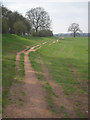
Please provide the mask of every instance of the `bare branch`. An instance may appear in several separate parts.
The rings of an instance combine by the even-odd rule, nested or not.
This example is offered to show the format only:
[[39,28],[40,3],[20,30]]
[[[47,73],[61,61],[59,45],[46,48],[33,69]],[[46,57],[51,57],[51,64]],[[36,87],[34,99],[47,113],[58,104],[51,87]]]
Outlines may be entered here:
[[43,30],[50,29],[51,21],[49,16],[47,12],[41,7],[37,7],[37,8],[32,9],[26,13],[26,15],[29,20],[31,24],[33,29],[35,29],[36,33],[38,30]]
[[78,32],[82,32],[79,27],[79,24],[75,23],[72,23],[68,29],[68,32],[73,32],[74,37],[77,36],[75,35],[80,33]]

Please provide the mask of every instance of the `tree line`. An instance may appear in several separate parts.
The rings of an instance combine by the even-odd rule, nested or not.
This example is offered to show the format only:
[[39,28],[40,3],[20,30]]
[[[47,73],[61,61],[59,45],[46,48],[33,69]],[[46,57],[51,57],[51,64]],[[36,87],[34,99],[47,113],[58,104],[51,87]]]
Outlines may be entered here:
[[3,5],[2,7],[2,33],[8,33],[21,35],[25,35],[40,36],[40,37],[47,36],[53,36],[53,32],[50,30],[51,22],[50,17],[46,11],[45,12],[44,8],[39,7],[35,8],[33,8],[30,10],[26,12],[26,17],[23,16],[19,13],[17,11],[13,12],[5,7]]

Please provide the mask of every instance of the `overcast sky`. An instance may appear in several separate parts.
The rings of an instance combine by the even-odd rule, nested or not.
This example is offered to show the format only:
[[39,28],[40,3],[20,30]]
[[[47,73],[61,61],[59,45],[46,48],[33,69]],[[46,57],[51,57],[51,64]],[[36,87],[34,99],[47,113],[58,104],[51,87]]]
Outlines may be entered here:
[[51,29],[52,29],[54,33],[63,33],[67,32],[67,30],[70,24],[74,22],[79,24],[82,31],[84,32],[88,32],[88,0],[3,0],[3,1],[1,0],[3,5],[7,7],[9,9],[13,11],[17,11],[23,15],[24,17],[25,15],[25,13],[32,8],[39,7],[43,7],[49,14],[51,18],[52,22],[52,24]]

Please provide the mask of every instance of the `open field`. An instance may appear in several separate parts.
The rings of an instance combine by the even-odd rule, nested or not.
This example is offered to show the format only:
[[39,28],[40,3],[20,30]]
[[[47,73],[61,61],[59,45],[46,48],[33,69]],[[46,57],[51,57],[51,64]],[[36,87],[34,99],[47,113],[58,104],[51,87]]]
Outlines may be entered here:
[[[54,81],[58,83],[59,84],[66,85],[65,88],[69,89],[68,86],[69,84],[75,85],[75,84],[80,86],[81,83],[81,81],[84,86],[85,84],[83,83],[86,83],[88,78],[88,42],[87,38],[65,38],[65,40],[62,40],[58,43],[52,44],[54,45],[48,46],[42,47],[42,48],[38,50],[38,52],[47,66],[50,72],[54,79]],[[84,92],[87,90],[87,87],[83,86],[81,86],[82,91],[74,90],[79,93],[79,92],[83,93]],[[72,94],[72,93],[74,89],[75,88],[71,88],[72,91],[67,91],[67,94]],[[76,77],[75,75],[76,73]]]
[[[87,99],[88,85],[87,87],[88,79],[88,39],[86,38],[66,38],[63,40],[61,40],[58,42],[49,46],[49,45],[43,47],[36,52],[41,56],[41,57],[48,69],[50,74],[55,82],[63,87],[63,91],[66,96],[72,101],[73,101],[74,108],[78,115],[78,117],[84,117],[85,111],[83,111],[85,108],[87,113],[87,105],[85,105],[85,100],[87,104]],[[34,58],[33,56],[36,56],[35,53],[31,54],[30,52],[31,56],[31,62],[36,65],[31,65],[37,70],[36,66],[37,63],[37,66],[40,66],[40,62],[36,62],[39,61],[38,58]],[[40,71],[39,69],[38,71]],[[50,102],[49,103],[50,105]]]
[[2,65],[3,69],[2,67],[3,74],[2,72],[3,82],[3,107],[6,103],[7,105],[6,100],[8,92],[9,89],[12,84],[13,81],[14,83],[16,74],[15,71],[15,66],[16,56],[17,52],[18,52],[26,48],[26,46],[29,46],[30,48],[35,45],[43,42],[43,40],[48,41],[49,41],[49,38],[44,38],[34,37],[36,38],[30,37],[26,37],[28,36],[22,37],[15,35],[5,34],[7,35],[3,35],[2,38],[3,39],[2,42],[2,48],[3,54],[2,52],[3,56],[2,55],[3,63]]
[[[20,61],[20,66],[19,77],[15,69],[16,56],[17,52],[24,50],[26,46],[30,47],[26,50],[28,52],[29,48],[39,44],[41,47],[39,50],[38,47],[35,48],[36,52],[30,52],[29,54],[29,58],[31,62],[31,64],[40,83],[44,89],[46,93],[46,95],[45,99],[48,105],[49,109],[55,115],[52,117],[71,118],[74,116],[81,118],[87,117],[88,110],[87,105],[88,107],[87,96],[88,98],[87,93],[88,73],[88,39],[86,38],[66,38],[62,40],[58,37],[51,37],[45,38],[25,36],[21,37],[21,36],[6,34],[8,35],[3,35],[3,108],[7,106],[9,101],[8,98],[10,91],[9,91],[13,83],[18,83],[16,84],[18,87],[18,84],[22,86],[22,82],[19,79],[23,81],[25,73],[24,66],[24,54],[21,54]],[[19,105],[23,106],[24,102],[23,98],[19,100],[20,104]],[[21,92],[23,93],[22,97],[25,97],[25,90]],[[10,102],[11,105],[14,102]]]

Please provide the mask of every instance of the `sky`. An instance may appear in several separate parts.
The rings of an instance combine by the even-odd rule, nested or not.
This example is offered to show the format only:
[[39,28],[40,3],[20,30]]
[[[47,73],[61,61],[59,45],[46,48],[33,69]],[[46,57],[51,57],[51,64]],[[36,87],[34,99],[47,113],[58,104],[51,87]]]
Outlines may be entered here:
[[50,17],[52,21],[51,26],[51,30],[52,30],[54,34],[59,33],[66,33],[68,29],[68,28],[71,24],[72,23],[77,23],[79,24],[82,31],[84,32],[88,32],[88,0],[3,0],[3,1],[1,0],[2,4],[9,9],[13,11],[17,11],[24,16],[25,16],[26,12],[30,10],[31,8],[42,7],[47,11],[50,16]]

